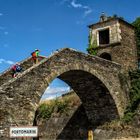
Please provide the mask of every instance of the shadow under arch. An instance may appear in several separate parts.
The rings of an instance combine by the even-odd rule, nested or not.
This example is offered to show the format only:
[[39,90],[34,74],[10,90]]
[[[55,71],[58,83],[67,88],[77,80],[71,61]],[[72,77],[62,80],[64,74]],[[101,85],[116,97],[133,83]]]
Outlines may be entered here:
[[[109,122],[114,119],[119,118],[119,116],[117,108],[115,102],[112,97],[109,91],[102,81],[100,80],[95,76],[88,72],[81,70],[70,70],[61,74],[57,77],[67,83],[76,93],[79,97],[82,103],[70,119],[61,132],[55,134],[56,138],[54,139],[79,139],[87,137],[85,132],[86,132],[90,124],[93,128],[95,128],[100,125],[102,125],[106,122]],[[84,131],[82,135],[80,131]],[[49,80],[52,81],[52,80],[53,79]]]
[[[101,73],[96,70],[89,68],[89,65],[85,63],[83,66],[83,63],[79,63],[77,66],[77,63],[71,63],[73,64],[68,64],[60,68],[58,69],[60,70],[55,70],[48,75],[47,76],[45,79],[45,81],[47,84],[47,85],[44,89],[43,87],[42,93],[44,93],[45,89],[48,87],[49,83],[51,83],[55,78],[59,78],[61,80],[65,82],[71,87],[72,87],[71,83],[68,82],[63,75],[67,73],[74,71],[82,71],[84,74],[84,72],[88,74],[92,77],[92,76],[96,79],[101,82],[108,91],[112,97],[116,105],[116,107],[118,111],[119,116],[122,117],[123,115],[124,107],[121,106],[125,105],[122,103],[125,103],[125,98],[124,98],[121,90],[119,84],[119,76],[117,80],[116,78],[116,74],[114,78],[113,72],[112,74],[110,70],[110,72],[109,77],[104,75],[104,73]],[[115,82],[119,85],[117,85],[112,82]],[[40,95],[41,97],[42,95],[42,94]],[[79,78],[81,77],[76,77]],[[73,89],[75,90],[74,87]],[[119,96],[117,95],[120,94]],[[63,79],[62,77],[63,76]]]
[[94,126],[99,125],[105,122],[105,121],[109,121],[119,116],[119,115],[116,104],[107,88],[103,83],[103,82],[93,75],[87,72],[79,70],[71,70],[64,73],[57,77],[67,83],[76,93],[79,97],[84,107],[89,120]]

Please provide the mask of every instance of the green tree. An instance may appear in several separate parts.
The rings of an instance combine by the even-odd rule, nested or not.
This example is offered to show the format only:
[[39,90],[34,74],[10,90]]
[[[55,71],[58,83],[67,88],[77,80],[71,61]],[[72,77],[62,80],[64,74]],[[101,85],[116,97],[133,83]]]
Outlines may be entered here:
[[136,39],[138,51],[138,55],[140,58],[140,17],[136,18],[136,20],[131,24],[135,27]]

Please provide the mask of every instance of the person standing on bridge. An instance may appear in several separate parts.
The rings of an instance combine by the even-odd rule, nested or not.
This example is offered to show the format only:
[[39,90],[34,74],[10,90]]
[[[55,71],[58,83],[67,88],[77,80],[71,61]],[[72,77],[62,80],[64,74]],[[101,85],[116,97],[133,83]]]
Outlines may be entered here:
[[11,71],[12,69],[12,77],[14,78],[18,75],[16,74],[22,71],[22,69],[19,63],[16,63],[16,64],[12,66]]
[[40,50],[36,49],[35,50],[35,51],[31,53],[32,57],[33,63],[36,64],[38,63],[38,59]]

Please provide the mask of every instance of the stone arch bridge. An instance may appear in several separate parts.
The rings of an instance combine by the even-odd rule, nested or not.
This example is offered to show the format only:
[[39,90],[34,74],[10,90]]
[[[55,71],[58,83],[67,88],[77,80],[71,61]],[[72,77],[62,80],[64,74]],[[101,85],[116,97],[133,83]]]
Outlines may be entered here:
[[40,56],[40,60],[38,64],[32,65],[31,57],[20,63],[23,68],[23,72],[13,79],[12,80],[10,70],[6,71],[0,75],[0,121],[1,137],[8,137],[8,131],[10,126],[14,125],[18,126],[29,125],[33,125],[36,110],[41,97],[45,90],[49,85],[53,79],[57,77],[62,80],[66,82],[77,94],[81,100],[85,108],[88,119],[94,124],[99,123],[113,119],[117,117],[122,117],[128,101],[127,94],[125,90],[125,84],[121,82],[120,76],[121,74],[121,66],[118,64],[104,59],[79,52],[68,48],[64,48],[55,53],[47,58]]

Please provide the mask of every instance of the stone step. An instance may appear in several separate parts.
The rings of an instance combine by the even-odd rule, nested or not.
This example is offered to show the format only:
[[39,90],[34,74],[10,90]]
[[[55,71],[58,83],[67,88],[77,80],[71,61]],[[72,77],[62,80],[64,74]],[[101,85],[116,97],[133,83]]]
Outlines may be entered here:
[[[5,71],[1,74],[0,75],[0,86],[12,79],[12,72],[10,67],[9,69]],[[23,72],[29,68],[33,66],[33,61],[31,57],[30,57],[18,63],[20,64],[22,68],[22,72]],[[47,57],[42,56],[39,56],[39,62],[43,60],[43,59]]]

